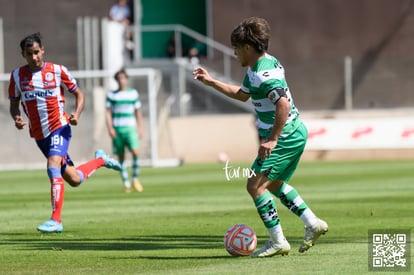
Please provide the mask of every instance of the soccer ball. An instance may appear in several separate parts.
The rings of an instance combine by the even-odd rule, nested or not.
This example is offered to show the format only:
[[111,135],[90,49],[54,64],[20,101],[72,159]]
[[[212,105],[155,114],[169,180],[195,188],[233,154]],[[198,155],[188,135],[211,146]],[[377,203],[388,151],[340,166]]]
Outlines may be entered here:
[[251,254],[255,250],[257,243],[257,238],[254,230],[250,227],[244,224],[235,224],[229,228],[226,232],[224,236],[224,246],[226,250],[230,255],[235,256],[247,256]]

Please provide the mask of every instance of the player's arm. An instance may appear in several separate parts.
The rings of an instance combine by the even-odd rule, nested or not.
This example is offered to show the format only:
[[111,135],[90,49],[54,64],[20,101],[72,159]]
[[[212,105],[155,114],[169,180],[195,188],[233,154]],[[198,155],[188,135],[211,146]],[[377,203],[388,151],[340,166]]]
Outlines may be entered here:
[[15,127],[20,130],[21,129],[23,129],[26,124],[21,115],[20,108],[19,109],[20,101],[21,100],[10,100],[10,106],[9,110],[10,114],[13,119],[15,123]]
[[106,125],[110,136],[113,140],[116,136],[116,132],[113,126],[112,119],[112,112],[110,107],[106,107],[105,113],[105,117]]
[[74,95],[76,99],[75,102],[75,111],[71,113],[69,117],[69,121],[71,125],[77,125],[78,123],[79,118],[84,108],[85,97],[84,94],[78,86],[72,93],[72,95]]
[[143,136],[144,131],[143,130],[143,118],[142,113],[140,109],[136,109],[135,112],[136,119],[137,121],[138,133],[140,138],[144,137]]
[[272,130],[268,140],[261,144],[259,150],[259,155],[262,160],[269,156],[272,150],[277,144],[278,139],[281,134],[288,117],[290,108],[290,103],[287,98],[285,89],[278,87],[268,93],[268,97],[275,105],[275,118]]
[[215,89],[221,93],[229,97],[242,101],[247,101],[250,97],[250,95],[241,91],[240,86],[228,84],[220,81],[211,77],[206,69],[202,68],[203,67],[198,67],[193,71],[194,79],[198,80],[207,86],[209,86]]
[[277,142],[278,138],[281,134],[288,117],[290,108],[290,104],[287,98],[286,97],[282,97],[277,101],[276,106],[275,115],[275,119],[272,131],[270,135],[269,140],[272,140]]

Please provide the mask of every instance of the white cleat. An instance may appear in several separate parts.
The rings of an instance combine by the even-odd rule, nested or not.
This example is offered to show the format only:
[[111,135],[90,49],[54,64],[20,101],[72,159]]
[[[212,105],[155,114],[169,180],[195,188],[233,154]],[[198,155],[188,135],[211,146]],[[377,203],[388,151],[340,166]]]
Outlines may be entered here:
[[288,254],[291,248],[290,245],[286,239],[280,244],[281,243],[274,243],[271,239],[266,242],[264,247],[263,247],[259,250],[251,254],[251,257],[257,258],[258,257],[270,257],[278,255],[283,255],[281,256],[288,255]]
[[302,253],[306,251],[315,244],[315,243],[319,238],[320,236],[325,234],[328,230],[328,224],[324,221],[320,219],[318,219],[318,221],[315,227],[311,227],[305,226],[306,233],[305,234],[303,242],[300,246],[299,248],[299,252]]

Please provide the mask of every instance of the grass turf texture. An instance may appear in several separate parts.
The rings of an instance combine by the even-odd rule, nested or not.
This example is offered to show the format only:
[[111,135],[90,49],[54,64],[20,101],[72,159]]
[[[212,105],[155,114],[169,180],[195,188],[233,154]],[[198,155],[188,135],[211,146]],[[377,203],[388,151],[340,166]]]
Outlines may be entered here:
[[[283,229],[293,249],[289,256],[258,259],[230,257],[223,247],[223,235],[230,226],[237,223],[245,223],[254,228],[258,236],[258,248],[263,245],[268,235],[245,189],[246,178],[226,180],[223,164],[186,165],[178,168],[143,168],[141,180],[145,188],[143,193],[123,193],[118,173],[102,168],[79,188],[66,187],[65,202],[63,212],[64,232],[60,234],[42,234],[36,231],[36,227],[50,216],[49,183],[45,171],[0,171],[0,274],[262,274],[273,272],[284,274],[369,274],[368,267],[368,229],[413,229],[414,187],[414,163],[407,161],[386,162],[316,162],[302,163],[290,183],[296,188],[315,213],[327,221],[330,227],[328,234],[322,237],[315,247],[303,254],[296,252],[305,232],[302,222],[277,201]],[[229,163],[234,168],[248,168],[248,164]]]

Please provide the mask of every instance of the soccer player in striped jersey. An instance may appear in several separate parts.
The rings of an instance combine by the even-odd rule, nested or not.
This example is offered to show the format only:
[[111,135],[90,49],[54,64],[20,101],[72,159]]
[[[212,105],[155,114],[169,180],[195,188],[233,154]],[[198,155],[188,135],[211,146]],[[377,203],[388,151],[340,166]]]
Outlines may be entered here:
[[[119,162],[110,158],[102,149],[96,150],[94,159],[75,168],[68,153],[68,149],[72,135],[70,125],[76,126],[84,106],[84,95],[69,71],[64,66],[44,61],[45,50],[41,40],[41,33],[35,33],[24,38],[20,43],[21,53],[27,64],[16,69],[11,73],[9,87],[10,113],[17,129],[22,130],[27,124],[20,112],[20,104],[28,119],[30,136],[35,139],[37,145],[47,160],[47,173],[51,186],[51,193],[52,213],[51,218],[38,227],[38,231],[49,233],[63,231],[61,216],[64,198],[64,180],[74,187],[78,186],[98,169],[103,166],[117,170],[121,169]],[[76,101],[74,111],[69,114],[64,111],[65,100],[64,95],[65,91],[75,97]]]
[[121,69],[116,73],[114,77],[118,84],[118,89],[107,94],[106,101],[106,122],[110,137],[112,138],[113,149],[113,153],[118,156],[118,159],[122,167],[121,173],[121,177],[124,187],[124,192],[130,192],[131,186],[131,182],[129,179],[128,168],[125,161],[125,147],[132,153],[132,187],[138,192],[143,192],[143,187],[139,180],[139,142],[143,135],[143,120],[141,110],[141,103],[138,91],[128,86],[128,76],[125,70]]
[[197,68],[193,71],[194,78],[228,96],[241,101],[252,100],[258,119],[258,129],[261,140],[257,156],[252,165],[252,170],[256,173],[247,181],[247,191],[251,196],[258,212],[270,236],[264,247],[253,253],[251,257],[267,257],[277,255],[287,255],[290,250],[290,245],[284,235],[273,196],[278,197],[282,204],[301,219],[305,225],[305,237],[299,248],[299,252],[306,252],[320,236],[328,231],[328,224],[316,216],[301,197],[295,188],[288,183],[296,168],[305,147],[307,136],[307,129],[300,119],[298,110],[295,105],[286,81],[284,69],[279,60],[267,53],[270,36],[270,26],[266,20],[258,17],[252,17],[244,20],[234,29],[231,35],[231,43],[241,66],[247,67],[247,72],[241,86],[224,83],[211,77],[206,69],[201,67]]

